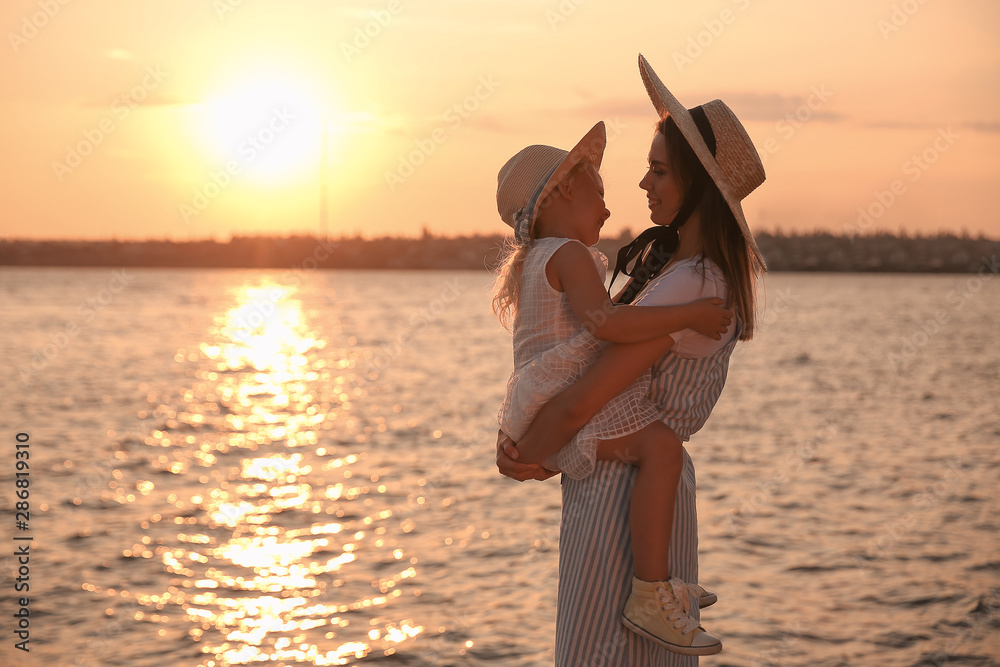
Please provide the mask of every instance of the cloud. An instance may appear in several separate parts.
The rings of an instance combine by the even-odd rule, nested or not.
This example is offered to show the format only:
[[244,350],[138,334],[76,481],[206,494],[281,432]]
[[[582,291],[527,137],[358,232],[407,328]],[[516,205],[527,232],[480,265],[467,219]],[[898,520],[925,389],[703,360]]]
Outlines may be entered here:
[[200,100],[189,99],[170,93],[161,93],[154,90],[146,93],[143,98],[128,91],[108,98],[92,97],[78,97],[72,100],[71,105],[83,109],[109,109],[117,102],[125,103],[132,107],[169,107],[201,104]]
[[129,51],[125,49],[113,48],[105,52],[106,57],[113,60],[117,60],[130,61],[134,59],[133,54]]
[[390,23],[397,22],[406,24],[409,30],[424,34],[427,30],[465,35],[480,34],[494,36],[502,34],[513,35],[523,35],[537,33],[545,26],[544,12],[540,10],[535,14],[516,14],[512,17],[494,16],[490,21],[484,21],[479,8],[463,0],[458,0],[448,3],[439,0],[432,9],[420,8],[408,2],[394,3],[380,2],[375,4],[365,3],[341,4],[332,11],[348,20],[351,32],[357,28],[375,32],[376,26],[368,26],[373,22],[381,29],[390,29]]
[[896,120],[878,120],[876,121],[869,121],[861,123],[861,126],[876,129],[899,129],[903,130],[912,129],[938,129],[941,125],[925,122],[904,121]]
[[[625,100],[604,100],[582,105],[575,105],[569,110],[579,116],[599,118],[621,116],[636,118],[646,118],[652,122],[655,118],[655,111],[648,99]],[[566,109],[559,109],[557,113],[562,114],[566,113]]]
[[[776,122],[803,109],[809,110],[809,120],[818,120],[822,122],[837,123],[845,121],[847,117],[839,112],[823,109],[824,104],[817,97],[808,95],[783,95],[776,93],[754,93],[740,92],[709,96],[691,95],[691,99],[699,99],[706,102],[716,98],[724,101],[743,122],[755,121]],[[605,100],[573,107],[572,112],[589,117],[611,117],[618,116],[634,118],[650,119],[655,116],[655,111],[648,99],[638,98],[627,100]]]
[[863,127],[892,130],[929,130],[934,131],[949,127],[955,127],[976,132],[989,133],[1000,133],[1000,122],[994,121],[969,121],[961,123],[941,122],[921,122],[890,120],[874,121],[863,123]]
[[844,114],[824,108],[830,94],[821,86],[807,95],[783,95],[776,93],[734,93],[720,96],[733,110],[742,121],[778,121],[791,115],[808,113],[809,120],[832,123],[838,123],[848,119]]
[[987,133],[995,133],[1000,132],[1000,122],[994,121],[975,121],[962,124],[960,127],[975,131]]

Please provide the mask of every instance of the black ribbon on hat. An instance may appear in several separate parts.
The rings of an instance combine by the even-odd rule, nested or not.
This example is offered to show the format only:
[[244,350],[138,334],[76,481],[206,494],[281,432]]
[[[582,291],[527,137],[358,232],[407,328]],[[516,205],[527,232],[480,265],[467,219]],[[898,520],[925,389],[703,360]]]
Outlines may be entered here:
[[[699,204],[707,184],[706,172],[699,171],[681,207],[670,224],[666,226],[656,225],[643,231],[637,238],[619,250],[611,282],[611,286],[620,273],[630,276],[631,280],[619,298],[617,303],[630,304],[643,288],[667,263],[676,251],[679,244],[679,229],[689,218]],[[713,157],[716,153],[716,138],[702,106],[688,110]],[[627,266],[634,261],[631,269]]]

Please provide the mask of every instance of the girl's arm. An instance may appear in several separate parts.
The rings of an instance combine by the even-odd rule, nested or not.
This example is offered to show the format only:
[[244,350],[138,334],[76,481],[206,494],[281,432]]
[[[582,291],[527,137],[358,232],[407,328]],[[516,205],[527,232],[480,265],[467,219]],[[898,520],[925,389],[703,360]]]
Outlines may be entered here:
[[581,243],[565,243],[553,254],[546,267],[546,275],[552,287],[565,293],[577,317],[596,338],[612,342],[631,343],[647,341],[690,328],[718,341],[731,323],[732,312],[722,308],[723,300],[716,298],[701,299],[688,304],[672,306],[638,306],[613,304],[606,292],[589,250]]
[[622,391],[643,372],[659,360],[675,343],[668,335],[658,339],[634,344],[609,346],[579,380],[573,385],[554,397],[543,406],[516,447],[516,460],[521,463],[539,463],[568,443],[572,438],[605,404]]

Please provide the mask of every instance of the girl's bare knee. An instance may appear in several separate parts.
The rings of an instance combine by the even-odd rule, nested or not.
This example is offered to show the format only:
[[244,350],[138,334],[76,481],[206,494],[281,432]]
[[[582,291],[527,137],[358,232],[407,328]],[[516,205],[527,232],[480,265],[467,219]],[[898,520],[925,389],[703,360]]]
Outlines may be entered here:
[[640,466],[648,464],[659,467],[672,467],[681,465],[683,460],[683,448],[678,438],[671,433],[671,437],[662,437],[662,431],[654,438],[643,438],[635,447],[635,454]]

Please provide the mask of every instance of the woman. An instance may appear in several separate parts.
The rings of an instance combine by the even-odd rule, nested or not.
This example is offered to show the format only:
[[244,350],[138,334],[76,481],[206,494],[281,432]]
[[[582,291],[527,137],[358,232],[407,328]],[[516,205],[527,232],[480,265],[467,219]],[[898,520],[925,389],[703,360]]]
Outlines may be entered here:
[[[722,391],[735,342],[753,337],[757,280],[764,271],[763,260],[749,231],[740,201],[765,180],[763,166],[744,128],[727,106],[718,99],[689,111],[679,103],[640,55],[638,64],[646,89],[661,118],[650,149],[649,169],[639,185],[646,193],[654,226],[619,254],[618,272],[631,257],[644,253],[618,300],[646,305],[670,305],[713,296],[721,297],[735,314],[735,327],[718,342],[688,331],[646,345],[610,346],[578,383],[555,397],[542,409],[518,446],[531,447],[537,442],[567,442],[603,404],[621,390],[620,381],[608,382],[608,377],[637,376],[652,365],[653,381],[650,396],[666,423],[685,441],[703,426]],[[626,631],[622,625],[622,607],[629,596],[632,569],[628,529],[628,501],[635,468],[614,462],[599,462],[592,476],[579,480],[563,478],[556,650],[556,665],[695,665],[698,658],[671,653],[655,642]],[[686,582],[698,582],[694,466],[685,451],[670,551],[673,577]],[[498,442],[497,465],[502,473],[518,480],[547,478],[550,474],[538,466],[517,463],[515,447],[502,436]],[[712,603],[715,597],[692,585],[684,611],[697,621],[699,607]]]

